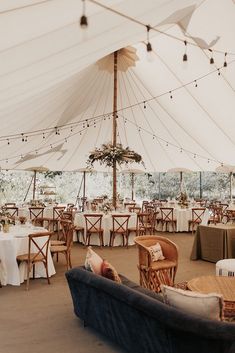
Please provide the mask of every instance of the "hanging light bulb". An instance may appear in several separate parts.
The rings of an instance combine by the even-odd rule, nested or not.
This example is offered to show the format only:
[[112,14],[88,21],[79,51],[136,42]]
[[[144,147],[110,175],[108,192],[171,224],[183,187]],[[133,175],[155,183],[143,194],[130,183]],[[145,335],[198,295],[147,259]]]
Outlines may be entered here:
[[223,66],[226,67],[227,67],[227,57],[226,59],[227,55],[227,52],[225,52],[224,57],[224,62]]
[[88,23],[87,16],[85,14],[86,7],[85,2],[85,0],[81,0],[83,1],[83,13],[81,17],[80,18],[80,26],[82,29],[86,29],[88,27]]
[[185,52],[183,56],[183,60],[184,62],[188,60],[187,53],[187,41],[186,40],[184,41],[185,47]]
[[153,52],[151,43],[149,41],[149,37],[150,25],[146,25],[147,33],[147,42],[146,46],[147,54],[147,60],[151,62],[151,60],[152,62],[154,58],[153,57]]
[[214,64],[213,52],[212,49],[209,49],[210,53],[211,51],[210,64]]
[[187,42],[185,39],[184,43],[185,47],[185,51],[183,55],[182,62],[183,60],[183,69],[186,69],[188,65],[188,61],[187,50]]

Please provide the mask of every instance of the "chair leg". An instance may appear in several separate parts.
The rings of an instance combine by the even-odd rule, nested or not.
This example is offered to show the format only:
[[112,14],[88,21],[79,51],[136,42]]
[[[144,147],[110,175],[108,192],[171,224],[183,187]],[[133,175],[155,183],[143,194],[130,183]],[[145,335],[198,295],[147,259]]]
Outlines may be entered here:
[[48,284],[50,284],[50,281],[48,271],[48,263],[47,262],[43,262],[43,263],[45,267],[46,273]]
[[29,262],[27,262],[27,279],[26,286],[26,290],[29,290],[29,283],[30,273],[31,267]]

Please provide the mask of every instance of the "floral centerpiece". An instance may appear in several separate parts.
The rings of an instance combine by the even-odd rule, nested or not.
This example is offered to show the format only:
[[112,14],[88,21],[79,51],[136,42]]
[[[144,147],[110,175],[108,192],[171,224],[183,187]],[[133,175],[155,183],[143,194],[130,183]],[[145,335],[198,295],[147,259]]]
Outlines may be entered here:
[[88,163],[89,167],[93,167],[94,162],[99,161],[100,164],[104,164],[108,167],[112,167],[115,160],[118,165],[119,165],[131,163],[143,163],[141,155],[132,150],[131,151],[129,147],[124,148],[120,143],[115,146],[114,147],[112,143],[102,144],[101,148],[96,148],[94,151],[90,152],[87,163]]
[[104,202],[100,207],[100,211],[103,211],[106,215],[107,213],[112,211],[113,207],[111,204],[112,203],[106,202]]
[[180,192],[179,196],[175,198],[177,199],[175,200],[177,200],[179,205],[182,207],[187,207],[188,205],[188,197],[186,193],[187,192]]
[[8,232],[9,230],[9,225],[11,224],[15,224],[15,220],[7,210],[7,208],[2,207],[0,210],[0,223],[2,226],[4,232]]

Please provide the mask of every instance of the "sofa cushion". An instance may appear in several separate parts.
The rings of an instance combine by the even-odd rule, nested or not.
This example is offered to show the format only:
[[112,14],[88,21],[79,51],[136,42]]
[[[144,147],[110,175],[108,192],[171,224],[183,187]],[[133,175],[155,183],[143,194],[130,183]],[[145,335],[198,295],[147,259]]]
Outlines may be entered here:
[[120,278],[117,271],[116,270],[113,265],[110,264],[107,260],[103,260],[103,262],[101,268],[101,275],[106,278],[110,279],[116,282],[121,283],[121,279]]
[[90,247],[88,247],[87,253],[84,266],[85,266],[85,269],[93,272],[99,275],[101,275],[101,268],[103,263],[103,259]]
[[165,303],[176,308],[191,314],[195,314],[204,318],[216,320],[223,320],[223,296],[215,293],[205,294],[198,293],[191,291],[187,291],[180,289],[178,289],[164,285],[161,285],[161,288],[164,300]]
[[131,281],[127,278],[124,276],[119,274],[120,279],[121,277],[122,284],[136,291],[146,295],[161,302],[163,302],[163,297],[162,295],[150,290],[146,288],[142,287],[136,283]]
[[166,258],[163,255],[161,245],[158,243],[155,244],[155,245],[148,247],[148,250],[150,254],[151,258],[151,259],[153,262],[161,260],[163,260]]

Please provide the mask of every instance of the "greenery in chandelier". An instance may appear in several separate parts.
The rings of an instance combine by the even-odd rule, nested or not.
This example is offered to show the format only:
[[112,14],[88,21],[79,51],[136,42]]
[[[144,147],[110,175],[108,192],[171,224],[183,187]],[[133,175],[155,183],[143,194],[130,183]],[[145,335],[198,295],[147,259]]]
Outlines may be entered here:
[[115,146],[114,147],[112,143],[108,143],[106,144],[102,144],[101,148],[96,148],[94,151],[90,152],[87,163],[91,167],[93,166],[94,162],[98,161],[99,163],[104,165],[108,167],[112,167],[114,160],[120,167],[122,164],[135,163],[140,163],[144,165],[142,158],[142,156],[137,153],[129,148],[130,147],[125,147],[125,148],[119,143]]

